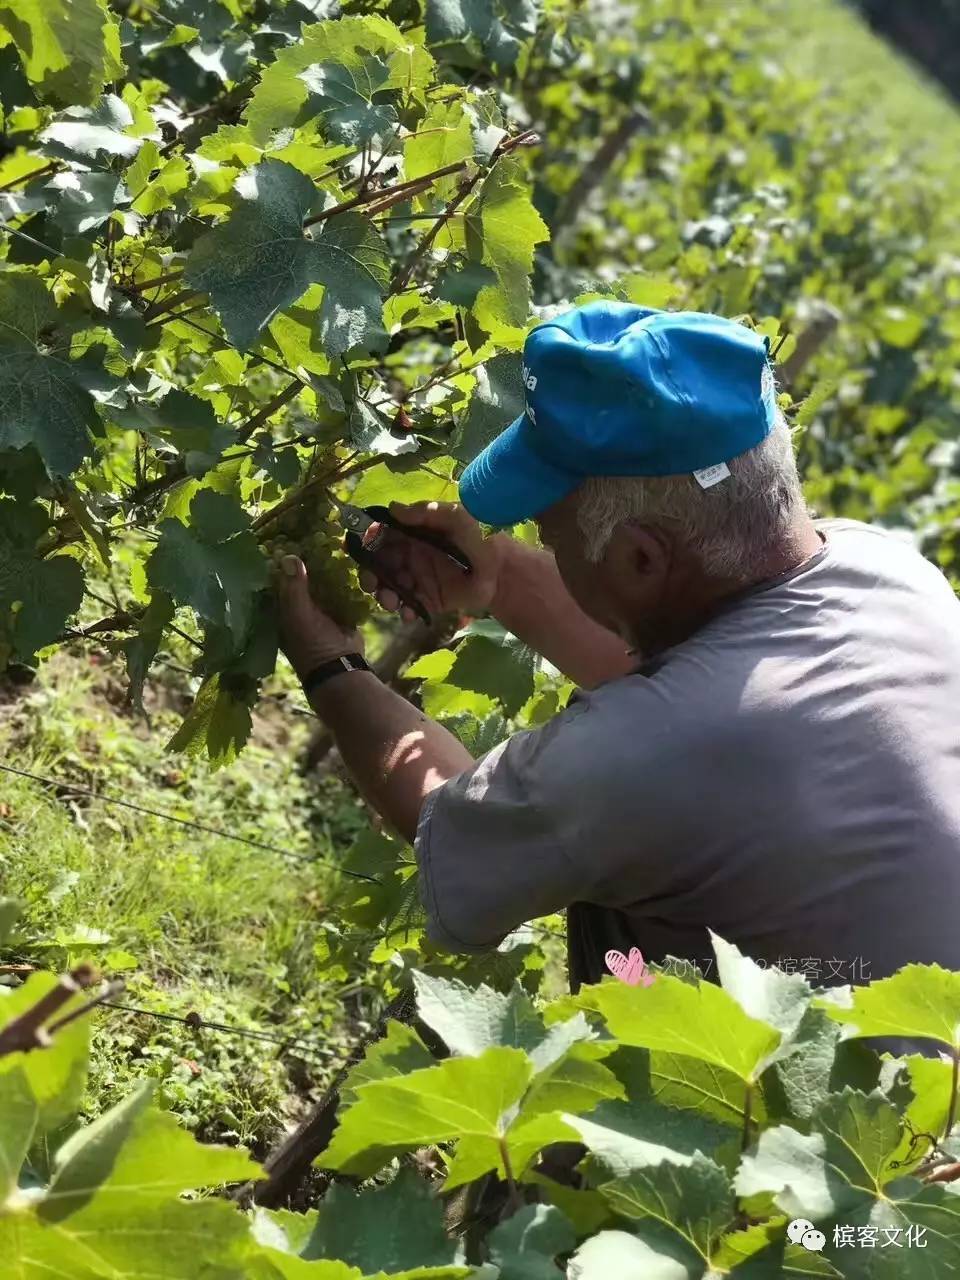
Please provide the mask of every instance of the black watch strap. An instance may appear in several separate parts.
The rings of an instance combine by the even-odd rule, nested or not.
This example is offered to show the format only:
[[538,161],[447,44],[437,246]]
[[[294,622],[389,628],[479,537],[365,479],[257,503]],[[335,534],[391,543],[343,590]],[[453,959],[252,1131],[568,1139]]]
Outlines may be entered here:
[[320,664],[309,671],[301,682],[304,693],[309,697],[320,685],[333,676],[350,671],[371,671],[370,667],[360,653],[349,653]]

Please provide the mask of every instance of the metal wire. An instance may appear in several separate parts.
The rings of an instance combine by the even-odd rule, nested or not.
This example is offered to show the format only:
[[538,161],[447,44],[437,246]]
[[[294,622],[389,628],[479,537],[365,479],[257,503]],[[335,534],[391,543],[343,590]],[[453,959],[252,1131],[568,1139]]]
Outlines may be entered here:
[[0,770],[50,786],[74,792],[111,804],[205,833],[232,840],[266,852],[277,854],[297,861],[330,865],[343,875],[377,884],[381,883],[376,877],[344,868],[333,859],[319,855],[302,854],[189,819],[183,818],[102,793],[81,785],[49,777],[0,763]]
[[296,1037],[274,1035],[267,1032],[234,1026],[204,1019],[197,1014],[192,1014],[184,1016],[150,1010],[145,1008],[104,1000],[99,1002],[99,1007],[125,1012],[162,1021],[182,1024],[195,1030],[206,1029],[255,1041],[275,1044],[285,1048],[303,1048],[322,1055],[333,1057],[337,1056],[336,1052]]

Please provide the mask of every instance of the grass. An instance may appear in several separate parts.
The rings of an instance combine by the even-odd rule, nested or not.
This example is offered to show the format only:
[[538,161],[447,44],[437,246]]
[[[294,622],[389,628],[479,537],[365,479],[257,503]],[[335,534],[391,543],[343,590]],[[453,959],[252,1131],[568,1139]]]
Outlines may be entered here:
[[357,799],[335,778],[306,782],[295,766],[310,724],[278,712],[258,723],[254,741],[236,765],[218,773],[162,749],[186,692],[171,685],[153,689],[149,730],[118,706],[119,674],[102,655],[86,660],[64,654],[43,667],[36,683],[0,705],[0,756],[12,766],[43,773],[291,850],[289,858],[93,800],[4,774],[0,797],[0,892],[26,903],[19,938],[0,958],[54,968],[90,958],[107,974],[126,978],[125,1003],[306,1039],[316,1049],[291,1051],[220,1033],[108,1010],[96,1015],[88,1114],[95,1115],[126,1092],[134,1078],[155,1077],[160,1103],[175,1110],[201,1137],[240,1140],[262,1154],[303,1107],[303,1099],[323,1084],[356,1035],[352,1022],[368,1013],[377,993],[361,972],[338,984],[323,975],[320,949],[336,877],[312,857],[339,857],[367,821]]

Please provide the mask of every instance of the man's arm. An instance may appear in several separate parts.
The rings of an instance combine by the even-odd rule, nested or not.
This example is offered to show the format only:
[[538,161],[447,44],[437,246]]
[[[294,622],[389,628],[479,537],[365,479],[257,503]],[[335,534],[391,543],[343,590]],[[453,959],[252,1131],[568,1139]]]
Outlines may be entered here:
[[[506,534],[484,537],[479,524],[457,503],[422,502],[410,505],[391,503],[391,512],[398,520],[440,533],[461,548],[473,565],[473,574],[466,575],[432,547],[388,531],[381,555],[393,574],[406,587],[412,588],[432,614],[456,610],[477,616],[489,612],[508,629],[582,688],[592,688],[608,679],[625,674],[636,665],[623,640],[588,617],[574,601],[563,582],[552,553],[527,546]],[[365,572],[360,579],[365,589],[373,591],[384,608],[395,610],[401,605],[393,591],[378,587],[375,577]]]
[[[333,735],[342,758],[362,795],[389,825],[412,844],[423,803],[429,793],[474,764],[473,758],[456,737],[418,710],[369,671],[341,671],[316,686],[310,695],[311,706]],[[280,636],[284,650],[301,682],[318,667],[345,654],[364,652],[360,633],[339,627],[315,604],[310,594],[305,566],[297,557],[289,556],[282,561],[278,590]]]
[[310,699],[312,707],[332,733],[344,763],[365,800],[406,840],[413,843],[423,802],[434,789],[474,764],[474,759],[453,734],[429,718],[369,672],[351,672],[335,676],[320,686]]

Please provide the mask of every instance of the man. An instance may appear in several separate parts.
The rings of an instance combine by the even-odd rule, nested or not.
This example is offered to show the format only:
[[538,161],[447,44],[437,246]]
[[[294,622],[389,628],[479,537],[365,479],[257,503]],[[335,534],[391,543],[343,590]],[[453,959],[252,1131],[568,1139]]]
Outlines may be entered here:
[[[440,531],[460,546],[476,567],[469,577],[432,549],[393,533],[385,551],[402,587],[415,587],[429,609],[489,613],[574,680],[580,689],[562,713],[474,761],[457,739],[366,672],[322,665],[361,648],[311,604],[301,562],[287,560],[281,611],[286,650],[301,677],[319,669],[310,695],[364,796],[389,824],[415,844],[431,936],[452,950],[488,950],[526,919],[567,907],[572,986],[601,979],[609,949],[708,961],[710,928],[762,962],[805,970],[815,983],[864,982],[918,960],[960,969],[960,605],[940,572],[900,539],[853,522],[814,523],[803,502],[788,428],[777,407],[765,341],[743,326],[717,317],[598,301],[533,329],[523,353],[527,411],[470,464],[460,481],[461,505],[432,503],[393,508],[400,519]],[[502,528],[534,517],[546,550],[535,550],[500,532],[485,537],[476,521]],[[397,597],[366,580],[386,608],[398,608]]]

